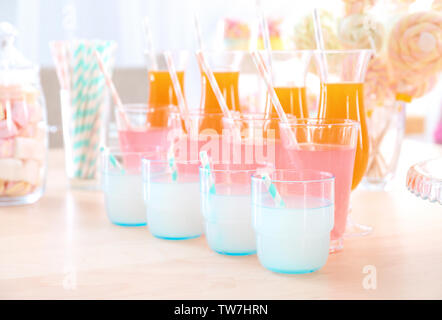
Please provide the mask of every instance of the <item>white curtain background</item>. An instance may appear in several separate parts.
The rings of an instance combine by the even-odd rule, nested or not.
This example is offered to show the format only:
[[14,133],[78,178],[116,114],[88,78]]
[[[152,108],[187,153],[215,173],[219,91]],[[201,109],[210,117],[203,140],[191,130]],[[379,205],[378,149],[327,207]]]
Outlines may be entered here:
[[[143,17],[148,16],[152,30],[154,44],[157,49],[196,49],[193,21],[193,11],[199,12],[204,39],[208,47],[213,47],[217,40],[217,22],[224,16],[235,16],[243,18],[252,18],[256,17],[255,0],[111,0],[0,0],[0,21],[9,21],[17,27],[20,33],[17,41],[17,45],[29,59],[43,66],[53,65],[48,46],[48,41],[68,38],[68,32],[63,28],[64,8],[70,5],[74,6],[76,10],[76,28],[73,36],[80,38],[98,38],[118,41],[117,66],[127,67],[144,65],[143,51],[145,46],[141,24]],[[309,2],[284,0],[262,0],[263,5],[268,15],[297,16],[308,13],[315,5],[334,11],[342,5],[340,0],[314,0]]]

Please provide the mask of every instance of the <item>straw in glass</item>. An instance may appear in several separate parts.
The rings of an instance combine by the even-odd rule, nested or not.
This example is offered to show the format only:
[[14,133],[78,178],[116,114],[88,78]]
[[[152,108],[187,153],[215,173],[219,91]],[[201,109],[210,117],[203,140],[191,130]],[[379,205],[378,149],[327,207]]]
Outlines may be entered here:
[[[86,161],[83,165],[84,177],[89,178],[93,178],[96,174],[97,167],[96,165],[99,152],[100,134],[102,123],[101,118],[105,112],[104,108],[107,107],[105,99],[105,85],[104,78],[101,73],[97,62],[93,55],[93,51],[91,50],[90,56],[91,62],[91,70],[87,94],[87,107],[84,116],[83,114],[85,123],[88,127],[88,133],[89,143],[86,148]],[[116,45],[111,41],[95,41],[90,43],[91,49],[96,49],[102,54],[104,62],[109,70],[113,65],[113,58]]]
[[171,171],[172,177],[172,181],[177,181],[178,176],[178,172],[176,164],[175,155],[175,147],[173,142],[172,142],[167,153],[167,159],[169,167]]
[[[109,161],[112,165],[113,166],[121,171],[121,174],[125,174],[125,171],[123,167],[113,154],[110,151],[109,154]],[[100,148],[100,152],[104,152],[106,148],[102,147]]]
[[156,59],[153,43],[151,30],[148,17],[143,18],[143,29],[146,41],[147,49],[147,51],[151,59],[153,67],[153,69],[158,70],[158,65]]
[[207,77],[214,93],[217,99],[223,113],[226,118],[233,119],[230,111],[228,107],[225,99],[219,87],[215,77],[212,70],[210,68],[208,64],[202,51],[197,51],[196,55],[199,63],[203,71]]
[[[286,124],[288,123],[288,119],[276,93],[273,87],[269,76],[266,71],[265,62],[259,52],[255,51],[251,53],[254,62],[258,70],[266,85],[272,101],[281,122]],[[296,137],[291,130],[287,127],[282,127],[287,131],[287,135],[289,139],[289,146],[293,146],[297,145]]]
[[251,53],[254,62],[261,76],[265,82],[272,101],[279,116],[280,120],[284,122],[289,122],[286,115],[281,104],[277,95],[272,85],[271,78],[266,69],[265,63],[261,56],[259,52],[255,51]]
[[173,87],[176,94],[181,115],[186,124],[187,133],[191,132],[191,122],[189,116],[189,110],[180,85],[178,78],[176,69],[173,60],[171,52],[167,51],[164,54],[170,77],[171,77]]
[[204,49],[204,46],[202,38],[202,34],[199,17],[196,11],[194,13],[194,24],[196,36],[197,43],[197,47],[200,51]]
[[[267,21],[265,17],[264,11],[260,0],[257,0],[256,3],[258,13],[261,27],[261,31],[263,36],[264,44],[265,49],[268,56],[267,66],[267,70],[270,76],[270,80],[273,88],[272,60],[272,56],[271,53],[272,51],[270,38],[268,25]],[[271,110],[271,106],[269,103],[266,107],[265,113],[266,117],[269,117]]]
[[316,7],[313,11],[313,19],[315,38],[317,49],[319,49],[321,54],[321,63],[323,67],[323,73],[324,71],[323,77],[324,79],[328,79],[328,67],[326,58],[325,53],[325,49],[323,35],[321,26],[320,19],[317,8]]
[[202,151],[198,154],[200,155],[200,159],[201,165],[206,171],[209,177],[210,181],[210,187],[209,192],[212,194],[216,194],[216,190],[212,172],[211,167],[211,163],[208,155],[206,151]]
[[104,63],[100,53],[95,50],[94,54],[97,60],[100,69],[103,74],[106,84],[108,87],[111,93],[114,103],[117,107],[117,110],[120,114],[124,120],[127,127],[127,128],[131,128],[130,122],[127,118],[123,111],[123,105],[113,82],[104,65]]
[[261,177],[271,196],[275,203],[278,208],[285,208],[285,204],[275,185],[273,184],[269,175],[267,172],[260,172]]

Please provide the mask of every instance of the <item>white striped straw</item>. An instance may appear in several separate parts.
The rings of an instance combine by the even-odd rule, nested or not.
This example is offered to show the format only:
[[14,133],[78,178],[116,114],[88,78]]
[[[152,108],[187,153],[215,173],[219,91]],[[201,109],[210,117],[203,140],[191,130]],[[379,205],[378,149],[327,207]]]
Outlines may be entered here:
[[272,85],[271,79],[269,74],[267,73],[265,63],[262,58],[262,57],[259,52],[255,51],[251,53],[253,60],[261,76],[265,82],[272,101],[274,105],[279,117],[281,121],[287,123],[288,121],[287,117],[280,102],[278,97]]
[[202,38],[202,34],[199,17],[196,11],[194,13],[194,24],[196,35],[197,43],[197,47],[200,51],[204,49],[204,46]]
[[108,87],[111,92],[111,95],[117,108],[117,112],[119,112],[121,116],[121,117],[126,123],[127,128],[131,128],[130,122],[127,118],[125,113],[123,111],[123,105],[121,100],[110,76],[106,70],[102,59],[101,56],[97,50],[94,50],[94,54],[98,62],[100,69],[103,74],[106,83]]
[[152,61],[153,69],[158,70],[158,65],[156,59],[153,43],[150,25],[149,24],[149,20],[146,16],[143,20],[143,29],[145,36],[147,48],[148,53]]
[[174,142],[172,142],[167,153],[167,159],[169,167],[171,171],[172,177],[172,181],[176,181],[178,177],[178,172],[176,164],[175,155],[175,147]]
[[269,175],[267,172],[260,172],[260,174],[264,183],[267,188],[277,207],[281,208],[285,208],[285,204],[275,185],[273,184]]
[[223,113],[226,118],[233,119],[224,97],[219,87],[215,77],[206,60],[204,55],[202,51],[198,50],[196,54],[197,56],[198,61],[200,65],[207,77],[214,93],[219,103]]
[[255,51],[251,53],[254,62],[258,70],[266,85],[272,101],[274,105],[281,122],[284,123],[284,130],[287,131],[287,135],[289,140],[289,147],[296,146],[297,144],[296,138],[294,134],[290,128],[286,126],[288,122],[288,119],[285,113],[277,95],[273,87],[269,76],[266,71],[265,62],[259,52]]
[[323,73],[324,79],[328,79],[328,67],[326,57],[324,52],[325,48],[322,30],[321,26],[320,19],[317,8],[316,7],[313,11],[313,19],[315,35],[315,38],[317,49],[319,49],[321,54],[321,63],[323,67]]
[[111,92],[111,94],[115,104],[120,108],[123,108],[123,105],[115,87],[110,76],[107,71],[104,65],[104,63],[100,54],[97,50],[94,49],[94,54],[98,62],[101,72],[102,72],[105,79],[107,85]]
[[189,110],[180,85],[175,66],[172,56],[171,52],[167,51],[163,53],[164,55],[172,82],[175,93],[177,97],[179,109],[180,109],[180,113],[184,120],[186,124],[187,132],[190,133],[191,127],[191,122],[189,116]]
[[[260,0],[256,0],[256,4],[258,11],[261,28],[262,36],[263,36],[264,44],[265,49],[268,56],[266,69],[269,74],[271,83],[273,88],[273,84],[272,61],[272,51],[270,38],[268,25],[267,21],[265,17],[264,11]],[[271,104],[267,104],[265,112],[266,117],[269,117],[272,107],[271,109]]]
[[213,178],[213,174],[211,168],[211,162],[207,153],[207,151],[202,151],[198,154],[200,155],[200,159],[201,165],[207,173],[210,180],[210,187],[209,192],[212,194],[216,194],[216,190],[215,185]]
[[272,71],[272,66],[271,51],[272,51],[270,38],[268,25],[260,0],[257,0],[256,3],[258,10],[261,28],[264,44],[265,49],[268,55],[268,70],[270,74],[272,74],[271,69]]

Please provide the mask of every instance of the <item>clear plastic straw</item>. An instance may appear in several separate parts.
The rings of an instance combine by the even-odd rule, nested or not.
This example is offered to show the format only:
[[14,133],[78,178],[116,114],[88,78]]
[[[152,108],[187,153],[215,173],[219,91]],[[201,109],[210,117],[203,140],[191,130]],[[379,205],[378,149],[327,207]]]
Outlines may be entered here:
[[146,16],[143,20],[143,29],[145,36],[147,48],[148,53],[152,61],[153,68],[158,71],[158,65],[156,59],[153,43],[150,25],[149,24],[149,20]]

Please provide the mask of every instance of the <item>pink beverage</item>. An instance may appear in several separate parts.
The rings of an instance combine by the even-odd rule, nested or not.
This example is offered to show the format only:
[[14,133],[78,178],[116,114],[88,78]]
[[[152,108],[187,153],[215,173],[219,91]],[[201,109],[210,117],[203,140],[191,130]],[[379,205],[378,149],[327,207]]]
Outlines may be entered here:
[[228,138],[221,136],[214,135],[210,136],[200,136],[192,138],[185,134],[175,145],[175,155],[178,160],[199,161],[199,152],[206,151],[213,164],[223,164],[240,165],[246,168],[252,167],[258,164],[270,164],[273,168],[275,161],[275,146],[274,142],[239,141],[235,142]]
[[163,128],[151,128],[143,131],[139,130],[135,130],[127,131],[119,130],[118,133],[120,145],[121,150],[125,152],[141,152],[148,151],[151,147],[156,146],[161,146],[166,150],[170,143],[169,138],[169,134],[171,131],[171,129]]
[[328,144],[300,143],[292,149],[284,149],[280,143],[277,144],[277,154],[279,157],[276,164],[277,168],[304,170],[306,169],[333,173],[335,177],[335,202],[334,225],[331,235],[332,240],[341,239],[345,230],[348,212],[351,189],[356,148],[351,146]]
[[118,131],[120,148],[123,153],[122,159],[125,168],[129,170],[132,168],[139,169],[139,159],[128,157],[127,154],[138,153],[144,153],[149,154],[149,159],[160,159],[166,157],[165,153],[169,144],[168,139],[168,134],[171,129],[149,129],[145,131]]

